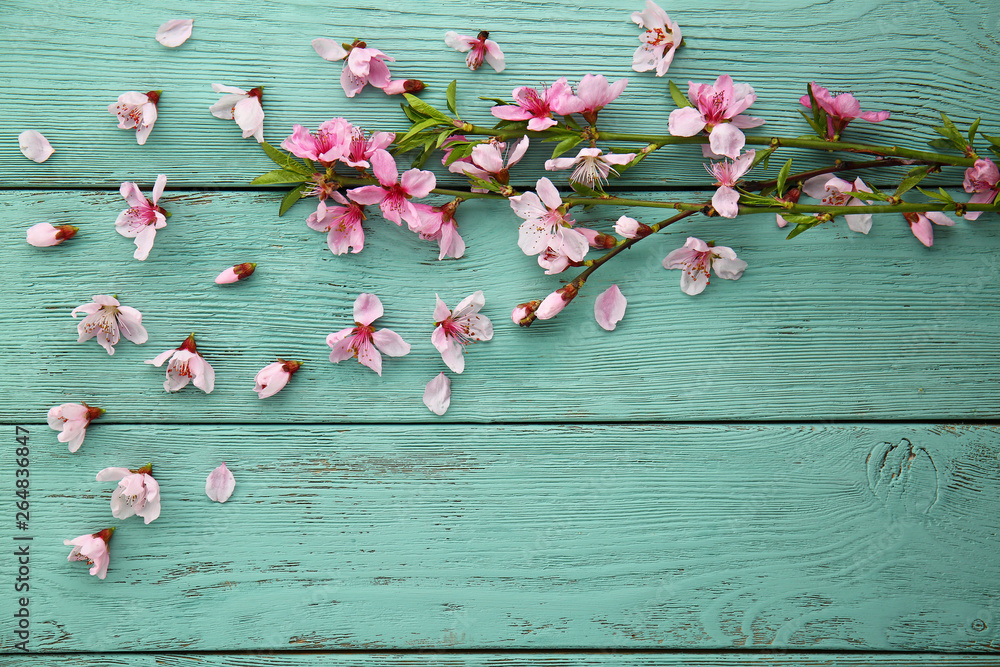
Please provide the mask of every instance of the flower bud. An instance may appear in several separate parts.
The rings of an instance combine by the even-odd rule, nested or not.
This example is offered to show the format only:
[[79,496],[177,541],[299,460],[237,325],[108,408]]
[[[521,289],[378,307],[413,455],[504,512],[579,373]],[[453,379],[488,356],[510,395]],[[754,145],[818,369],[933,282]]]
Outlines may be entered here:
[[27,230],[26,239],[29,244],[38,247],[44,247],[57,245],[68,239],[73,237],[78,231],[77,227],[69,225],[54,226],[48,223],[43,222],[32,226]]
[[420,92],[425,88],[425,84],[421,81],[416,79],[409,79],[405,80],[392,80],[383,88],[383,92],[388,95],[408,93],[412,94]]
[[613,237],[607,234],[591,229],[579,227],[578,229],[585,237],[588,243],[592,248],[603,249],[609,249],[617,245],[617,240]]
[[617,221],[614,228],[616,233],[625,238],[630,239],[642,238],[652,233],[652,228],[632,218],[623,215]]
[[535,314],[538,319],[546,320],[555,317],[571,300],[577,296],[579,289],[575,283],[570,283],[548,295],[541,303],[538,307]]
[[244,280],[255,272],[256,263],[243,263],[234,266],[222,272],[214,281],[218,284],[225,284],[234,283],[241,280]]
[[520,304],[512,311],[512,321],[520,326],[525,327],[529,326],[535,320],[535,312],[541,302],[537,300],[532,301]]

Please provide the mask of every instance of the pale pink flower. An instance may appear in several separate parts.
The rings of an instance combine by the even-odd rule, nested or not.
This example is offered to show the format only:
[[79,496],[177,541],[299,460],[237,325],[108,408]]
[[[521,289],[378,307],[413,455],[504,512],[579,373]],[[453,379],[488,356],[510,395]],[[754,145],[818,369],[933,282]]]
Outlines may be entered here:
[[509,169],[521,160],[529,147],[529,138],[524,135],[509,151],[507,143],[493,138],[489,142],[476,145],[472,150],[469,161],[461,160],[456,161],[449,165],[449,171],[456,173],[464,173],[488,181],[494,181],[506,185],[509,181]]
[[205,490],[208,497],[213,501],[223,503],[227,501],[231,496],[235,488],[235,478],[224,462],[211,472],[207,477]]
[[[775,197],[775,200],[779,202],[788,202],[794,204],[798,202],[802,192],[797,188],[792,188],[787,190],[783,196],[779,197]],[[780,214],[776,214],[776,223],[779,228],[784,228],[789,222]]]
[[330,166],[347,154],[354,135],[355,128],[345,119],[341,117],[336,117],[321,124],[316,132],[312,133],[302,125],[297,124],[293,125],[293,133],[282,142],[281,147],[296,156],[319,162],[326,166]]
[[64,540],[64,544],[73,547],[67,561],[82,561],[92,565],[89,573],[96,576],[101,580],[105,579],[110,559],[109,557],[108,544],[116,527],[111,527],[97,533],[82,535],[72,540]]
[[179,46],[185,42],[191,36],[193,28],[193,19],[175,19],[162,24],[157,31],[155,38],[161,44],[167,47],[174,48]]
[[720,278],[736,280],[741,277],[747,266],[746,262],[737,258],[736,254],[730,247],[710,245],[695,237],[688,237],[684,246],[669,253],[663,261],[664,269],[682,269],[680,284],[682,291],[690,295],[696,295],[702,292],[709,283],[709,277],[712,270]]
[[382,88],[383,92],[387,95],[397,95],[406,93],[411,94],[416,94],[423,90],[426,86],[421,80],[415,79],[399,79],[395,80],[391,80],[387,85]]
[[[596,123],[598,112],[617,98],[623,91],[627,85],[629,79],[623,78],[612,84],[602,75],[594,75],[587,73],[576,88],[575,102],[571,103],[576,107],[572,113],[579,112],[591,126]],[[561,106],[556,112],[563,113]]]
[[695,107],[683,107],[672,111],[669,117],[669,133],[674,136],[693,136],[704,130],[709,133],[711,152],[736,159],[745,145],[745,137],[740,128],[751,128],[763,124],[765,120],[741,114],[757,100],[754,89],[747,84],[734,84],[729,75],[720,75],[713,85],[690,82],[688,96]]
[[749,150],[734,161],[726,161],[712,162],[711,166],[705,165],[706,170],[715,177],[717,181],[715,185],[719,186],[712,199],[713,208],[722,216],[728,218],[735,218],[738,213],[738,203],[740,195],[734,188],[739,180],[750,168],[755,155],[755,150]]
[[424,204],[415,204],[421,220],[418,229],[411,226],[411,230],[416,231],[422,240],[436,241],[439,246],[439,261],[446,257],[459,258],[465,253],[465,242],[459,234],[457,223],[453,216],[458,203],[453,201],[441,206],[431,206]]
[[254,273],[257,263],[241,263],[225,270],[216,277],[215,283],[220,284],[229,284],[244,280],[250,277]]
[[621,292],[617,285],[613,285],[598,296],[595,301],[594,310],[597,323],[603,328],[609,331],[615,330],[617,324],[624,316],[627,304],[627,300]]
[[258,394],[259,398],[263,399],[272,396],[285,387],[293,374],[298,371],[301,366],[301,362],[280,359],[266,366],[255,375],[255,390]]
[[384,217],[398,225],[405,219],[409,225],[420,225],[419,214],[410,199],[426,197],[437,183],[433,172],[416,169],[411,169],[403,173],[398,182],[399,175],[395,160],[387,151],[380,149],[373,152],[371,159],[373,172],[381,185],[360,186],[347,192],[349,199],[363,205],[379,204]]
[[331,252],[336,255],[345,254],[349,249],[353,253],[358,253],[363,249],[365,237],[362,223],[366,218],[363,207],[345,198],[341,193],[333,191],[330,196],[341,205],[337,206],[327,206],[324,201],[320,201],[316,211],[307,218],[307,225],[316,231],[327,232],[327,244]]
[[530,326],[531,322],[535,319],[535,312],[542,302],[538,300],[533,300],[528,302],[517,305],[513,310],[511,316],[512,322],[523,327]]
[[436,294],[436,306],[434,312],[435,327],[432,337],[432,343],[441,354],[442,359],[451,370],[460,374],[465,370],[465,346],[472,342],[490,340],[493,336],[493,326],[489,318],[478,313],[485,304],[483,292],[479,290],[461,300],[453,311],[449,310],[446,304]]
[[109,355],[113,355],[115,351],[113,346],[118,343],[120,335],[137,344],[145,343],[148,338],[147,330],[141,324],[142,314],[134,308],[121,305],[116,298],[106,295],[95,295],[92,302],[78,306],[70,314],[75,318],[80,312],[86,316],[78,325],[78,342],[85,342],[96,335],[100,345],[105,348]]
[[[981,204],[979,203],[992,204],[1000,192],[1000,171],[990,159],[977,159],[972,167],[968,168],[965,172],[963,182],[963,188],[968,193],[974,193],[968,203]],[[975,220],[981,215],[983,211],[974,211],[965,213],[964,218],[968,220]]]
[[482,64],[484,60],[498,73],[502,72],[505,67],[504,55],[495,41],[488,39],[489,31],[481,31],[475,38],[459,34],[454,31],[447,31],[444,40],[446,45],[460,52],[468,52],[466,59],[467,66],[472,70],[477,70]]
[[534,314],[537,319],[545,320],[553,318],[562,310],[577,296],[579,289],[575,283],[570,283],[551,293],[542,300],[535,311]]
[[605,156],[599,148],[582,148],[575,158],[558,158],[546,160],[544,168],[551,171],[573,168],[574,170],[570,176],[570,180],[587,186],[592,189],[608,182],[608,177],[612,172],[618,177],[618,172],[613,167],[629,164],[637,155],[633,153],[623,154],[613,153]]
[[652,228],[632,218],[622,215],[614,225],[615,232],[624,238],[631,239],[642,238],[652,233]]
[[[849,93],[842,93],[834,97],[827,88],[817,86],[815,82],[811,82],[810,85],[813,95],[821,109],[827,113],[827,134],[825,138],[837,140],[850,121],[859,118],[871,122],[881,122],[890,117],[890,112],[886,111],[872,112],[861,112],[858,100]],[[809,94],[800,97],[800,103],[808,108],[813,109]]]
[[72,225],[66,225],[54,226],[49,223],[42,222],[34,225],[27,230],[26,237],[26,241],[30,244],[37,247],[46,247],[61,244],[62,242],[71,238],[78,232],[78,228]]
[[[835,176],[821,175],[808,179],[803,186],[803,191],[810,197],[821,200],[823,205],[832,206],[864,206],[865,202],[853,195],[860,192],[868,193],[873,192],[859,177],[852,183]],[[872,214],[852,214],[843,216],[852,231],[866,234],[870,231],[872,224]]]
[[367,169],[371,166],[369,161],[376,151],[385,149],[395,140],[395,134],[390,132],[374,132],[369,135],[359,128],[353,128],[352,137],[346,153],[342,160],[346,165],[360,169]]
[[579,266],[580,262],[571,260],[565,253],[555,250],[551,247],[547,247],[537,255],[537,262],[540,267],[545,269],[545,275],[555,275],[561,273],[571,266]]
[[324,59],[330,61],[346,60],[341,75],[341,85],[347,97],[353,97],[364,88],[367,83],[379,88],[384,88],[391,82],[391,75],[385,61],[394,62],[393,58],[374,48],[368,48],[365,42],[356,39],[352,44],[339,44],[334,39],[319,38],[312,40],[313,49]]
[[551,86],[540,91],[524,86],[513,89],[514,105],[499,105],[491,108],[491,113],[496,117],[504,120],[519,121],[528,120],[527,130],[542,131],[558,123],[552,117],[553,113],[568,114],[580,111],[582,103],[575,99],[565,77],[561,77]]
[[160,500],[159,485],[151,475],[152,465],[148,464],[139,469],[133,470],[121,467],[112,467],[106,468],[97,473],[96,480],[104,482],[111,481],[119,481],[118,486],[112,494],[111,501],[112,516],[119,519],[125,519],[135,515],[143,518],[145,524],[149,524],[160,515]]
[[634,53],[632,68],[639,73],[655,69],[656,76],[663,76],[668,70],[676,51],[682,40],[681,31],[677,23],[671,21],[666,13],[651,0],[646,0],[644,12],[633,12],[630,19],[646,31],[639,36],[641,44]]
[[572,229],[573,221],[567,217],[560,195],[550,180],[543,177],[537,181],[536,188],[538,194],[530,191],[523,194],[508,198],[514,213],[526,221],[520,225],[518,244],[525,254],[532,255],[537,254],[549,248],[567,255],[572,261],[582,261],[588,250],[587,238],[577,230]]
[[214,389],[215,373],[212,367],[197,350],[194,337],[191,333],[178,348],[166,350],[153,359],[144,362],[159,367],[169,359],[164,386],[165,391],[170,392],[178,391],[192,381],[194,386],[209,394]]
[[19,134],[19,148],[23,155],[29,159],[37,163],[41,163],[45,161],[55,152],[48,140],[40,132],[33,130],[25,130]]
[[335,364],[352,357],[357,358],[360,363],[370,368],[380,375],[382,370],[382,360],[380,352],[392,357],[404,356],[410,352],[410,344],[406,342],[396,333],[388,329],[375,330],[371,324],[384,314],[383,306],[376,295],[369,293],[361,293],[354,303],[354,315],[355,325],[327,335],[327,343],[332,349],[329,360]]
[[423,397],[423,402],[428,409],[438,415],[444,415],[450,405],[451,391],[450,387],[451,381],[442,371],[437,376],[427,383]]
[[144,94],[133,91],[129,91],[119,96],[117,103],[113,103],[108,106],[109,113],[117,116],[119,120],[118,127],[122,129],[135,129],[137,142],[140,146],[145,143],[157,118],[157,104],[163,91],[151,91]]
[[123,182],[120,187],[120,193],[131,208],[121,212],[115,222],[116,229],[120,235],[134,239],[136,247],[133,257],[141,262],[147,258],[154,242],[156,231],[166,226],[165,210],[157,204],[164,190],[167,179],[166,175],[160,174],[157,178],[152,191],[152,199],[146,199],[135,182]]
[[944,226],[953,226],[957,224],[944,213],[939,211],[931,211],[933,212],[916,213],[906,212],[902,214],[909,224],[913,234],[921,243],[927,247],[933,246],[933,228],[931,223]]
[[262,87],[256,87],[248,91],[239,88],[212,83],[212,87],[215,92],[224,94],[219,101],[210,106],[210,110],[213,116],[221,119],[234,120],[241,129],[243,138],[254,137],[259,143],[263,141],[263,122],[265,115],[262,108]]
[[68,444],[69,451],[72,453],[77,451],[83,443],[88,425],[92,420],[101,416],[105,411],[101,408],[89,406],[85,403],[65,403],[51,408],[47,414],[47,421],[50,428],[61,431],[57,437],[57,440]]

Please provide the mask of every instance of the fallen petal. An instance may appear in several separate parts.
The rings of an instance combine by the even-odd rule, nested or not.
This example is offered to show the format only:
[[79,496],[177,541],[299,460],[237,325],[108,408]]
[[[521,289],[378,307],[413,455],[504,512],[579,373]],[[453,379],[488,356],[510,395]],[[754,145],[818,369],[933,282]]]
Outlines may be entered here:
[[46,161],[54,152],[54,150],[47,139],[40,133],[34,130],[26,130],[19,134],[19,147],[21,152],[28,158],[38,163]]
[[611,331],[615,329],[618,322],[623,318],[627,305],[627,301],[616,284],[612,286],[598,296],[595,302],[595,317],[599,325],[606,330]]
[[437,415],[444,415],[450,405],[451,392],[450,387],[450,379],[442,372],[426,384],[423,400],[425,406]]
[[235,478],[223,462],[222,464],[211,472],[207,478],[206,483],[206,493],[211,500],[222,503],[226,502],[233,493],[235,486]]
[[167,47],[177,47],[184,43],[192,34],[193,24],[193,19],[174,19],[161,25],[157,31],[156,36],[156,40],[161,44]]

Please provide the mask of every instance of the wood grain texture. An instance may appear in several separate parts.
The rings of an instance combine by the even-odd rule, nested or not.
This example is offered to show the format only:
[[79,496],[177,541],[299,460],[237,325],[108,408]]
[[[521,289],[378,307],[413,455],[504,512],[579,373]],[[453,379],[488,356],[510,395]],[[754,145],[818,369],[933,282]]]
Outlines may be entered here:
[[[955,651],[991,651],[1000,648],[1000,522],[1000,428],[952,426],[723,426],[515,427],[503,426],[227,427],[142,425],[96,428],[76,456],[50,441],[44,426],[32,427],[31,501],[31,575],[32,645],[36,650],[66,652],[195,650],[509,648],[688,648]],[[107,501],[114,485],[94,482],[95,471],[107,466],[137,466],[151,460],[163,496],[161,517],[149,525],[111,519]],[[98,582],[81,563],[67,563],[63,539],[116,524],[108,579]],[[204,476],[224,459],[237,477],[236,493],[222,506],[204,496]],[[0,479],[12,479],[13,456],[0,459]],[[10,526],[14,507],[6,503],[2,520]],[[9,595],[0,614],[11,619]],[[0,650],[12,650],[6,633]]]
[[[168,0],[146,11],[124,11],[114,0],[36,2],[7,0],[0,35],[4,57],[0,61],[0,182],[5,186],[117,186],[119,182],[166,173],[175,185],[242,185],[272,166],[252,141],[243,141],[234,123],[213,118],[207,108],[219,97],[210,90],[213,81],[242,87],[265,86],[265,137],[278,144],[296,122],[312,127],[336,114],[372,129],[399,129],[403,119],[396,100],[372,89],[349,101],[339,87],[340,64],[322,61],[309,46],[313,37],[362,38],[396,57],[394,76],[423,79],[429,86],[423,98],[443,108],[446,83],[458,79],[461,111],[470,120],[489,123],[488,107],[477,96],[508,97],[515,85],[544,85],[563,75],[575,81],[590,71],[631,80],[625,95],[601,114],[606,130],[664,132],[671,105],[665,80],[630,70],[639,32],[628,16],[643,5],[639,0],[586,1],[573,8],[546,0],[443,0],[432,3],[372,3],[262,0],[237,6],[222,0]],[[710,81],[724,72],[754,86],[760,98],[750,111],[768,121],[762,133],[799,137],[808,130],[795,108],[808,80],[858,93],[865,109],[890,110],[894,117],[876,128],[860,122],[849,133],[857,140],[877,139],[922,148],[943,110],[964,126],[982,114],[984,131],[1000,134],[1000,113],[989,95],[983,94],[984,72],[1000,70],[1000,22],[992,0],[893,0],[877,3],[777,2],[687,1],[670,3],[669,12],[682,26],[689,45],[682,50],[668,76],[677,81]],[[136,146],[133,132],[119,130],[106,108],[122,91],[164,89],[159,119],[147,145]],[[667,185],[707,183],[698,149],[683,146],[630,173],[630,184]],[[506,51],[508,68],[503,74],[465,69],[462,56],[443,45],[444,32],[453,29],[466,33],[488,28]],[[165,49],[152,39],[160,22],[180,15],[195,18],[194,36],[179,49]],[[49,137],[57,153],[43,166],[29,162],[17,151],[17,134],[35,128]],[[537,149],[514,177],[532,184],[548,149]],[[960,183],[961,173],[950,169],[940,177],[943,182]]]
[[[305,202],[280,219],[276,216],[277,194],[240,192],[168,193],[162,203],[173,213],[146,262],[132,260],[133,243],[117,234],[112,223],[124,203],[116,192],[0,192],[0,216],[13,223],[0,228],[0,278],[18,294],[0,304],[0,348],[11,361],[3,374],[0,413],[10,420],[37,421],[54,404],[82,400],[106,408],[110,422],[198,422],[599,421],[843,419],[983,419],[1000,417],[1000,395],[995,391],[1000,351],[999,229],[987,219],[938,229],[935,247],[927,250],[914,239],[901,216],[879,215],[869,236],[852,233],[843,225],[822,227],[786,243],[772,216],[693,221],[640,244],[596,273],[581,296],[555,319],[521,330],[508,319],[513,304],[543,296],[561,284],[516,247],[516,217],[501,203],[466,202],[457,215],[470,248],[462,260],[437,261],[437,247],[373,215],[365,249],[358,255],[333,256],[322,235],[305,227]],[[453,376],[453,406],[441,420],[421,403],[424,385],[445,367],[430,340],[435,292],[451,304],[481,288],[496,329],[494,340],[469,347],[465,374]],[[396,330],[414,346],[409,356],[386,360],[382,378],[355,361],[330,364],[326,335],[351,324],[355,296],[366,291],[380,294],[387,314],[376,324]],[[704,294],[692,298],[678,290],[679,271],[664,271],[660,261],[690,233],[734,247],[750,266],[741,281],[714,280]],[[115,294],[144,313],[151,340],[141,347],[123,340],[112,358],[93,340],[78,344],[71,310],[96,294]],[[193,333],[217,374],[216,390],[208,396],[191,387],[170,396],[162,391],[164,371],[142,363]],[[254,373],[279,356],[306,362],[287,389],[262,402],[252,390]],[[593,318],[594,297],[616,282],[630,300],[626,316],[613,333],[600,329]],[[59,247],[39,249],[24,243],[24,229],[39,220],[78,224],[80,235]],[[244,283],[221,287],[211,282],[221,270],[243,260],[259,262],[257,273]],[[605,231],[622,210],[582,215]],[[656,221],[647,210],[633,210],[639,220]]]

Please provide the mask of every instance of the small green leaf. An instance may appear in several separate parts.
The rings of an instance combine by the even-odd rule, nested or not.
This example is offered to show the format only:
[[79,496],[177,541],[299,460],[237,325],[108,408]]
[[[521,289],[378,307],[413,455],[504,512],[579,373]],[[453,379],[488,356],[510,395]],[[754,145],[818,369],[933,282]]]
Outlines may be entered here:
[[806,224],[797,224],[795,228],[792,229],[786,237],[786,240],[790,240],[794,238],[805,231],[810,229],[816,225]]
[[576,192],[581,195],[589,197],[601,197],[602,193],[578,182],[570,180],[569,183],[570,187]]
[[260,145],[270,159],[284,169],[298,172],[307,176],[311,176],[314,172],[296,160],[290,155],[282,152],[271,145],[267,142],[261,142]]
[[458,115],[456,104],[457,80],[453,80],[447,88],[446,95],[448,109],[457,117]]
[[819,224],[818,218],[812,215],[797,213],[781,213],[782,217],[789,223],[800,225],[815,226]]
[[493,182],[485,180],[469,174],[466,174],[473,186],[495,192],[500,191],[500,186]]
[[895,197],[899,197],[914,187],[927,176],[931,168],[928,166],[919,166],[909,171],[904,179],[897,188],[894,194]]
[[283,215],[300,199],[304,196],[304,192],[307,186],[305,183],[288,192],[283,198],[279,207],[279,217]]
[[828,132],[827,113],[818,103],[814,94],[812,83],[807,84],[807,92],[810,99],[813,118],[815,123],[814,127],[821,138],[826,138]]
[[418,113],[407,105],[405,104],[400,104],[400,106],[407,118],[413,123],[419,122],[425,119],[426,117]]
[[691,107],[694,106],[683,93],[677,85],[670,79],[668,83],[670,94],[675,104],[678,108]]
[[444,162],[444,166],[449,166],[453,163],[461,159],[469,157],[473,149],[479,142],[475,142],[473,143],[458,144],[454,147],[448,157]]
[[990,149],[999,160],[1000,158],[1000,148],[999,148],[995,146],[991,146]]
[[[800,109],[798,111],[816,133],[815,136],[820,138],[824,138],[824,130],[815,122],[813,118]],[[814,138],[808,135],[802,138]]]
[[971,147],[974,143],[975,136],[981,121],[981,116],[974,121],[970,127],[968,134],[968,143]]
[[785,183],[791,168],[792,162],[792,158],[788,159],[779,172],[776,181],[776,192],[779,197],[783,195]]
[[430,127],[440,125],[441,121],[436,118],[428,118],[412,126],[408,132],[404,136],[397,140],[397,143],[401,144],[414,135],[421,131]]
[[553,160],[560,155],[571,149],[584,139],[579,135],[572,135],[561,140],[555,147],[551,156]]
[[301,183],[309,179],[311,175],[307,176],[298,172],[291,171],[283,169],[278,169],[266,173],[254,179],[250,184],[253,185],[267,185],[297,183]]
[[956,203],[954,199],[947,192],[940,188],[940,194],[929,191],[916,186],[916,189],[929,198],[947,203]]
[[943,126],[934,128],[937,132],[951,141],[956,149],[963,151],[966,145],[964,137],[957,127],[948,117],[944,112],[941,112]]
[[480,97],[477,99],[494,102],[498,105],[505,106],[511,103],[498,98],[488,97]]
[[452,119],[428,103],[413,95],[408,93],[404,93],[405,99],[414,110],[430,118],[436,118],[443,121],[448,124],[452,123]]
[[450,129],[438,131],[438,137],[436,143],[436,148],[440,148],[448,139],[452,134],[458,131],[458,128]]
[[937,139],[929,140],[927,143],[928,145],[937,150],[945,150],[950,151],[955,149],[954,143],[948,139],[939,138]]
[[768,207],[776,205],[775,199],[750,193],[740,191],[740,203],[747,205],[754,206]]
[[757,151],[750,167],[750,171],[762,162],[765,169],[767,168],[767,162],[771,154],[776,149],[770,148],[758,151]]
[[994,136],[988,135],[984,133],[979,134],[988,141],[994,146],[1000,146],[1000,136]]

